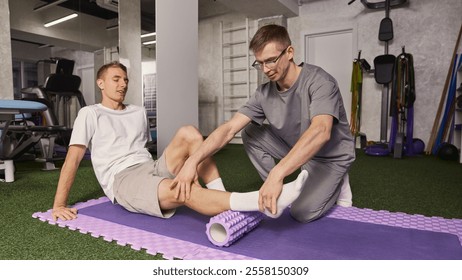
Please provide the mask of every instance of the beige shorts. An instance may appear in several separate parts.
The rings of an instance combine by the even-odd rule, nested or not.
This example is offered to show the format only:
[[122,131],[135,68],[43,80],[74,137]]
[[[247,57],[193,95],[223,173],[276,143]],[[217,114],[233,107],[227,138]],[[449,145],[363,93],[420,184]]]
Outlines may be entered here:
[[160,208],[158,196],[158,188],[161,181],[167,178],[173,179],[175,176],[168,171],[164,154],[157,160],[152,160],[129,167],[115,175],[113,186],[115,201],[126,209],[131,212],[141,213],[163,218],[170,218],[175,212],[175,210],[161,210]]

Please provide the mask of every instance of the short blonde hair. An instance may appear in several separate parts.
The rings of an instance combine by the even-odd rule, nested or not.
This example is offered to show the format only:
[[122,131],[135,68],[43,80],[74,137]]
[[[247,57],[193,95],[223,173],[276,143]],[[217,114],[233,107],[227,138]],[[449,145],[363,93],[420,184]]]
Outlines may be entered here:
[[108,63],[100,67],[97,73],[97,79],[102,79],[103,77],[106,73],[109,68],[118,68],[122,69],[127,75],[127,70],[126,66],[121,63],[117,61],[113,61],[113,62]]

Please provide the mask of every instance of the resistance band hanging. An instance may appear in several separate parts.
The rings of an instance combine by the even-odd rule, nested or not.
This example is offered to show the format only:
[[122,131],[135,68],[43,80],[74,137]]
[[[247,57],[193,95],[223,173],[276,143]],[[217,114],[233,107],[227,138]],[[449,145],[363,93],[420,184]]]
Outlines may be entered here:
[[414,147],[415,139],[413,139],[413,106],[416,98],[413,60],[413,56],[410,54],[405,52],[405,48],[403,46],[402,52],[396,59],[391,99],[390,114],[392,118],[391,133],[389,143],[390,152],[393,152],[394,158],[401,158],[404,152],[407,155],[412,155],[423,152],[420,141],[418,142],[419,147]]
[[360,61],[361,50],[358,55],[358,58],[353,61],[353,65],[351,83],[350,92],[352,93],[351,106],[351,110],[350,129],[353,136],[357,136],[360,130],[361,99],[362,85],[363,78]]
[[350,130],[355,139],[355,144],[356,148],[364,148],[367,144],[367,138],[365,134],[361,132],[361,126],[362,94],[363,72],[369,72],[371,67],[370,66],[365,59],[361,59],[361,51],[359,51],[357,59],[354,59],[353,63],[352,72],[350,91],[352,95],[351,104]]

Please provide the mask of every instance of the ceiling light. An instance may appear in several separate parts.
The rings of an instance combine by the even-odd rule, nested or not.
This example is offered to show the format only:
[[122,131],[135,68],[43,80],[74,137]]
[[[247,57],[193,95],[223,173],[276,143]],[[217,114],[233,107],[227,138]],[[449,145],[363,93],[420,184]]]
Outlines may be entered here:
[[156,34],[156,32],[154,32],[150,33],[142,34],[141,37],[142,38],[153,36],[157,35]]
[[48,44],[44,44],[39,46],[37,47],[39,48],[43,48],[52,47],[55,45]]
[[78,16],[77,12],[69,15],[44,24],[45,27],[49,27],[65,21],[69,20]]
[[118,24],[110,26],[108,26],[106,28],[106,30],[113,30],[118,28]]
[[149,41],[143,42],[143,45],[147,45],[156,44],[156,40],[151,40],[153,41]]

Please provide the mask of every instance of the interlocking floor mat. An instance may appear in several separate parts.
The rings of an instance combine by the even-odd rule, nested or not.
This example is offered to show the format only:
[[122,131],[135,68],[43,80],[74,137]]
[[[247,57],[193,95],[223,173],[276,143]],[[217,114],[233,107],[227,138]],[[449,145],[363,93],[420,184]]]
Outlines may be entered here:
[[228,247],[216,247],[209,241],[205,232],[207,222],[211,219],[186,208],[180,208],[171,219],[162,219],[140,214],[130,213],[118,205],[112,204],[106,197],[74,205],[80,210],[76,220],[54,222],[51,218],[51,211],[34,213],[33,217],[43,221],[96,237],[101,237],[110,242],[115,241],[120,245],[128,245],[135,250],[145,249],[148,254],[162,253],[165,258],[198,259],[264,259],[339,260],[346,259],[355,260],[359,259],[382,260],[426,260],[453,259],[462,260],[462,220],[441,218],[356,208],[334,207],[328,215],[312,223],[304,224],[295,222],[286,211],[279,219],[265,219],[252,231]]

